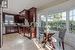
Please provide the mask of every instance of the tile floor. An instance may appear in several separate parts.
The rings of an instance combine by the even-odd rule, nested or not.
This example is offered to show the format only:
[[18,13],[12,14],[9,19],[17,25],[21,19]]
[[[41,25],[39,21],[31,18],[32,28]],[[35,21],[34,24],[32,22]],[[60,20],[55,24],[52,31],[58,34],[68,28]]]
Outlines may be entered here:
[[[3,46],[4,47],[0,48],[0,50],[38,50],[38,46],[37,48],[33,41],[28,39],[28,38],[22,36],[22,35],[15,33],[13,34],[11,34],[3,35]],[[67,45],[69,44],[65,44],[65,50],[75,50],[75,48],[72,48],[74,47]],[[60,49],[54,49],[57,50],[62,50]]]
[[23,37],[23,36],[16,33],[14,34],[3,35],[3,46],[4,47],[0,48],[0,50],[38,50],[38,49],[34,43],[32,42],[34,41],[27,39],[29,38]]
[[69,44],[65,44],[65,50],[75,50],[75,48],[72,48],[74,47],[67,45]]
[[[75,48],[74,48],[71,46],[65,43],[64,46],[65,46],[65,50],[75,50]],[[55,46],[58,47],[54,50],[64,50],[60,47],[59,49],[59,46]]]
[[[75,50],[75,48],[65,43],[64,46],[65,44],[65,50]],[[41,49],[42,50],[51,50],[50,47],[46,46],[48,48],[46,49],[41,48],[42,46],[39,46],[40,48],[39,50]],[[53,50],[62,50],[61,46],[60,49],[58,45],[56,45],[56,49]],[[41,45],[39,44],[38,44],[36,45]],[[57,44],[57,43],[56,42],[56,44]]]

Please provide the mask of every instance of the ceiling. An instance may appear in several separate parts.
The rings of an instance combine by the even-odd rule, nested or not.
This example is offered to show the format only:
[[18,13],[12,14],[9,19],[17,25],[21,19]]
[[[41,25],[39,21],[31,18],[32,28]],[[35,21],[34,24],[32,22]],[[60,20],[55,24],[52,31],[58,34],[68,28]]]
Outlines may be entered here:
[[[46,3],[48,6],[49,4],[51,5],[52,3],[59,2],[59,1],[63,1],[63,0],[8,0],[8,8],[6,8],[3,10],[4,12],[8,12],[8,13],[14,13],[14,14],[18,14],[18,12],[22,11],[23,9],[28,9],[32,7],[36,7],[36,8],[40,9],[41,7],[42,9],[46,7]],[[50,3],[48,4],[48,3]],[[64,1],[65,1],[65,0]],[[45,6],[44,6],[45,5]]]

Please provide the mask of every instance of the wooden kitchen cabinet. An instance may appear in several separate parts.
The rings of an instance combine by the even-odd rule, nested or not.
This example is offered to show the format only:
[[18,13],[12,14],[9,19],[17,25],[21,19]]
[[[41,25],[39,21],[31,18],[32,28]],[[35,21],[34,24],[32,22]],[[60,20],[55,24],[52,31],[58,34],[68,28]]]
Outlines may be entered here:
[[26,19],[28,19],[29,13],[29,11],[25,9],[23,11],[19,12],[20,16]]
[[[29,21],[30,23],[34,21],[35,23],[36,21],[36,8],[32,7],[33,8],[29,9]],[[34,19],[35,17],[35,21]]]
[[[36,27],[35,28],[36,18],[37,18],[36,11],[37,9],[35,7],[30,8],[29,10],[24,9],[23,11],[19,12],[20,13],[20,17],[23,17],[23,18],[28,20],[29,24],[30,25],[29,28],[31,31],[30,31],[30,34],[31,36],[30,37],[35,38],[36,37]],[[31,25],[32,22],[34,26]],[[32,27],[34,27],[32,28]],[[33,31],[34,30],[34,31]],[[33,33],[34,32],[34,33]]]
[[34,7],[33,6],[30,10],[29,8],[29,23],[32,23],[33,21],[33,25],[31,26],[31,30],[32,38],[35,38],[37,34],[36,31],[36,27],[35,27],[37,15],[36,14],[36,10],[38,10]]

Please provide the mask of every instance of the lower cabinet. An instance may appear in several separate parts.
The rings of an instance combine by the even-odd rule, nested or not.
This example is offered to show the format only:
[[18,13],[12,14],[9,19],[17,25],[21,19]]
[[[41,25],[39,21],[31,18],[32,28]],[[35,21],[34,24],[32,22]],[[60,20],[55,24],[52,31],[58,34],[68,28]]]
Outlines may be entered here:
[[18,32],[17,27],[18,26],[5,26],[5,34],[17,33]]

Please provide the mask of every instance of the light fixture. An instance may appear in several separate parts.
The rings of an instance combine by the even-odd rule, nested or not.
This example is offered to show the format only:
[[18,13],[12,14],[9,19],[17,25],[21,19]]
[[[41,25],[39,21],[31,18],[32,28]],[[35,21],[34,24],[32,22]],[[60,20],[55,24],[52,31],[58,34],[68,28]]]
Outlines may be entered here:
[[7,8],[8,6],[8,0],[3,0],[2,2],[2,6],[3,8]]

